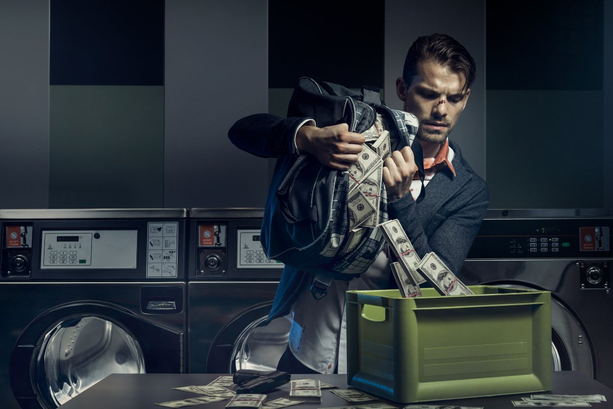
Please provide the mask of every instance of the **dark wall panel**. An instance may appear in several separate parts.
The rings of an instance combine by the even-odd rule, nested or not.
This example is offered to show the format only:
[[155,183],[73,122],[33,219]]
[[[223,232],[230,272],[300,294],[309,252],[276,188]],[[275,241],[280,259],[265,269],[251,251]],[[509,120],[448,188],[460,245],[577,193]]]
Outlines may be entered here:
[[165,207],[227,207],[264,206],[268,186],[267,161],[244,152],[235,147],[227,137],[228,130],[237,119],[250,114],[267,111],[268,99],[267,0],[238,0],[227,2],[212,0],[173,0],[166,3],[165,134],[164,201]]
[[0,87],[0,187],[0,208],[48,208],[49,124],[49,66],[48,47],[49,35],[48,0],[1,0],[0,5]]
[[164,0],[51,0],[50,15],[50,73],[52,85],[163,85],[164,51]]

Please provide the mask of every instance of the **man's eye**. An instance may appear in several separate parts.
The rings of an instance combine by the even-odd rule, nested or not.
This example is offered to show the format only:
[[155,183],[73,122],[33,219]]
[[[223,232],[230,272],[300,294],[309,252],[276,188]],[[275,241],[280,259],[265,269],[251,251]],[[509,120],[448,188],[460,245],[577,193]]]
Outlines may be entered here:
[[456,97],[451,97],[447,99],[452,103],[458,103],[463,100],[463,96],[454,96]]
[[433,93],[425,92],[421,92],[421,96],[428,99],[433,99],[437,97],[437,95]]

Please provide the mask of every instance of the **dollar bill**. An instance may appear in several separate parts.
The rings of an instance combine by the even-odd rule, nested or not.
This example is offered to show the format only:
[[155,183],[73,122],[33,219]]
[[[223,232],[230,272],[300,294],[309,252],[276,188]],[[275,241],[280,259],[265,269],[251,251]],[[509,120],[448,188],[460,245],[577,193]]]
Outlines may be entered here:
[[396,282],[399,288],[402,297],[407,298],[420,297],[422,296],[421,291],[419,285],[414,282],[411,275],[406,272],[404,268],[400,262],[394,262],[390,264],[390,268]]
[[350,403],[356,403],[363,402],[376,401],[377,399],[363,392],[353,389],[338,389],[329,391]]
[[233,381],[233,376],[229,375],[230,376],[220,376],[215,379],[208,384],[210,386],[233,387],[235,385]]
[[294,380],[290,381],[290,391],[289,396],[301,400],[306,400],[310,401],[317,400],[321,400],[321,384],[319,380],[309,379],[301,379],[299,380]]
[[474,294],[471,290],[460,281],[434,252],[430,252],[425,255],[418,265],[418,270],[434,287],[442,295],[470,295]]
[[414,282],[419,285],[426,281],[424,277],[418,272],[417,267],[421,259],[417,253],[399,221],[396,219],[392,219],[379,225],[379,226],[392,250],[405,269],[412,277]]
[[237,394],[230,400],[226,406],[228,408],[262,408],[264,402],[267,396],[268,395],[262,394]]
[[[320,389],[330,389],[339,388],[335,385],[334,385],[321,381],[319,381]],[[309,379],[300,379],[303,380],[307,380],[315,382],[315,380]]]
[[369,146],[365,144],[361,146],[363,151],[359,154],[358,161],[351,165],[348,171],[349,177],[349,192],[368,175],[373,168],[384,165],[381,159]]
[[181,387],[176,387],[172,389],[181,391],[190,392],[205,395],[212,396],[216,396],[223,397],[229,399],[233,397],[236,393],[233,391],[224,387],[209,384],[209,385],[198,386],[194,385]]
[[279,398],[274,400],[266,402],[262,407],[264,409],[279,409],[283,408],[300,404],[304,402],[304,401],[291,400],[284,398]]
[[198,397],[166,402],[156,403],[156,405],[164,407],[173,408],[180,408],[184,407],[200,405],[208,403],[217,402],[227,399],[227,398],[212,396],[202,396]]
[[367,198],[359,189],[355,189],[352,193],[349,194],[348,201],[348,206],[349,228],[350,231],[360,226],[375,213],[375,209]]
[[371,170],[369,174],[357,185],[357,188],[361,190],[369,201],[375,210],[371,217],[365,221],[362,225],[364,227],[376,228],[379,223],[379,217],[382,182],[382,176],[383,166],[377,166]]
[[[530,395],[530,400],[557,400],[555,401],[564,400],[580,401],[591,402],[605,402],[607,401],[605,396],[600,394],[584,395],[568,395],[546,394],[541,394],[539,395]],[[527,400],[523,398],[521,399]]]
[[391,145],[390,134],[388,130],[384,130],[381,134],[372,145],[372,149],[376,152],[383,161],[391,155]]
[[369,229],[359,227],[358,228],[351,230],[348,235],[345,245],[342,250],[339,254],[342,255],[346,254],[352,251],[360,242],[364,235]]
[[592,405],[588,402],[577,402],[568,400],[566,401],[544,400],[536,400],[528,401],[523,400],[519,401],[512,401],[513,407],[591,407]]

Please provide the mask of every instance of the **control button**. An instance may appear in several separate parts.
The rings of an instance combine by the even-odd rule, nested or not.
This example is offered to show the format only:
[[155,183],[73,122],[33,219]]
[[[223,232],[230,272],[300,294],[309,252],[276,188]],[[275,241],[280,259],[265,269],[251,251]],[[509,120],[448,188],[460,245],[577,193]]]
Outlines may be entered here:
[[540,242],[542,243],[544,242],[548,242],[548,238],[540,238]]
[[559,238],[555,237],[551,239],[553,243],[554,242],[559,242]]
[[531,238],[528,240],[532,243],[533,242],[537,242],[537,238]]
[[213,254],[214,255],[209,255],[205,260],[205,264],[206,268],[210,271],[214,271],[218,270],[221,266],[221,260],[218,256]]
[[545,243],[540,243],[540,246],[543,247],[548,247],[549,243],[543,242]]
[[547,248],[541,248],[540,251],[543,252],[548,252],[549,249]]
[[553,244],[552,242],[552,247],[559,247],[559,243],[555,242]]
[[536,248],[530,248],[530,250],[529,248],[530,252],[536,252],[539,250]]
[[555,247],[550,250],[553,252],[559,252],[560,249],[556,247]]
[[532,247],[537,247],[538,243],[529,243],[529,246]]

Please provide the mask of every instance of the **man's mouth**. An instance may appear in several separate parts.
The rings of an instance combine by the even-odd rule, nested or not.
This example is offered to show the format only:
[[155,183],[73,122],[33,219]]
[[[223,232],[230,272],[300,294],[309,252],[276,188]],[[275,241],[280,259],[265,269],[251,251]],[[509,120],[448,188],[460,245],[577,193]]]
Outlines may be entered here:
[[449,126],[449,124],[442,122],[430,121],[426,121],[421,123],[421,125],[429,129],[437,131],[442,131],[446,130]]

